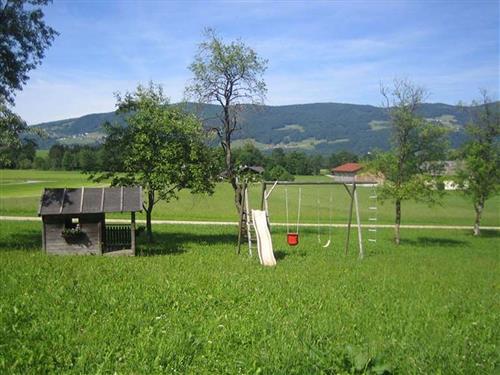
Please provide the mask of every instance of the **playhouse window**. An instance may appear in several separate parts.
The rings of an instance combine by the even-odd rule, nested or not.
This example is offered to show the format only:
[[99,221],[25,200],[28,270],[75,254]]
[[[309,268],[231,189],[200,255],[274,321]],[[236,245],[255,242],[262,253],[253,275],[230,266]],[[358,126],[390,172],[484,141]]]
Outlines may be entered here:
[[69,218],[65,219],[65,228],[67,229],[76,228],[76,226],[80,224],[79,219],[78,217],[72,217],[74,218]]

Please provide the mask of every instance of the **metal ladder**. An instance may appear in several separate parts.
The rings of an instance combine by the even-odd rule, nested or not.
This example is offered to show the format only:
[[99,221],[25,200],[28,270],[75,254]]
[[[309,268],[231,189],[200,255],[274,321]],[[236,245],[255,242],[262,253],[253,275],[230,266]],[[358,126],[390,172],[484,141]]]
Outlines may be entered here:
[[369,217],[368,234],[367,238],[369,243],[377,243],[377,229],[376,225],[378,220],[378,199],[377,194],[376,185],[373,185],[371,190],[369,194]]

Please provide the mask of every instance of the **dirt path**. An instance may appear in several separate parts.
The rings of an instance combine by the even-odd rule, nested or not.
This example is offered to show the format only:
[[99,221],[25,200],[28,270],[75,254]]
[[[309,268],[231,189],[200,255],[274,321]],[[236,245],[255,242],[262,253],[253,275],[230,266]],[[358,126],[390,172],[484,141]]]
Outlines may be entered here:
[[[232,226],[238,225],[238,222],[216,221],[194,221],[172,220],[152,220],[152,224],[203,225]],[[464,230],[471,230],[473,226],[433,225],[401,225],[401,228],[414,229],[441,229]],[[40,217],[5,216],[4,216],[0,216],[0,221],[41,221]],[[380,224],[374,225],[366,224],[362,224],[362,227],[393,228],[393,225],[389,224]],[[106,222],[113,223],[130,223],[130,220],[124,219],[106,219]],[[496,226],[482,226],[481,229],[490,230],[500,230],[500,227]],[[315,223],[301,223],[300,227],[316,227],[319,225]],[[347,224],[333,224],[332,227],[342,228],[347,227]],[[272,226],[286,226],[286,223],[272,223]],[[137,224],[145,224],[145,220],[137,220]],[[327,227],[331,224],[319,224],[323,227]],[[353,223],[353,228],[355,228],[357,224]]]

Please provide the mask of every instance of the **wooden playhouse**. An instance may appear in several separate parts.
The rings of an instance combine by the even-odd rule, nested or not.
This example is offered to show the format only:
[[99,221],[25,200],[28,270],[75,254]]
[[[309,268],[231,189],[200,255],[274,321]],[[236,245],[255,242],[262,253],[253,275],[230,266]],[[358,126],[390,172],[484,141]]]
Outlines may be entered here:
[[[44,189],[41,197],[39,213],[43,222],[42,237],[43,249],[48,253],[58,254],[135,255],[136,244],[135,221],[135,213],[142,210],[142,192],[140,187],[83,188],[64,188]],[[113,212],[130,212],[130,224],[107,224],[105,214]]]

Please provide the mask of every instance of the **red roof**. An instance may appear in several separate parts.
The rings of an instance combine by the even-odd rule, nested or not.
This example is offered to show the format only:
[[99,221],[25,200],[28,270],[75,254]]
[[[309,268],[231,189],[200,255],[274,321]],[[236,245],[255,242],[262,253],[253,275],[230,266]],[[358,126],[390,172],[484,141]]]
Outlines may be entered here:
[[355,173],[362,169],[362,165],[361,165],[357,163],[348,163],[344,164],[332,169],[332,172],[335,173]]

